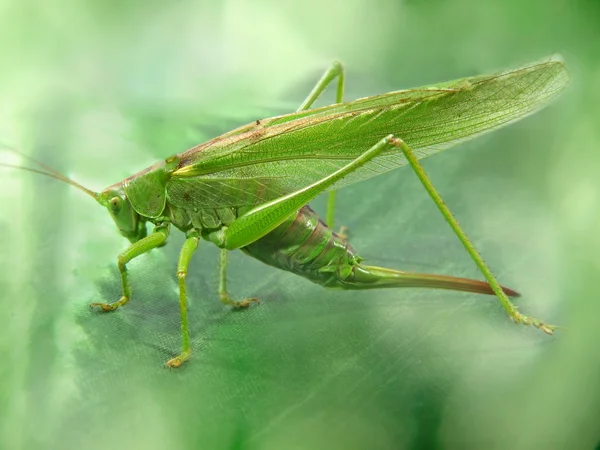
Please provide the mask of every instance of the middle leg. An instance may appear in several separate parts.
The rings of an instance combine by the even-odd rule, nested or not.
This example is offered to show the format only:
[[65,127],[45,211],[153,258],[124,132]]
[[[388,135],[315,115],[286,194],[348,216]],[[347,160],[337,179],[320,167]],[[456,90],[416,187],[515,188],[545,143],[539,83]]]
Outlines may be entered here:
[[239,301],[233,300],[228,293],[226,287],[226,278],[227,258],[227,254],[228,250],[224,249],[221,249],[220,268],[220,273],[219,294],[220,300],[223,304],[232,306],[235,308],[244,308],[249,306],[251,302],[259,303],[259,300],[256,298],[247,298],[243,300]]
[[195,230],[188,233],[187,238],[181,250],[179,259],[177,275],[179,283],[180,299],[179,297],[181,324],[182,344],[182,349],[180,354],[166,362],[166,366],[176,368],[182,365],[190,357],[191,353],[187,314],[187,300],[185,280],[187,276],[189,263],[198,246],[199,240],[199,234]]

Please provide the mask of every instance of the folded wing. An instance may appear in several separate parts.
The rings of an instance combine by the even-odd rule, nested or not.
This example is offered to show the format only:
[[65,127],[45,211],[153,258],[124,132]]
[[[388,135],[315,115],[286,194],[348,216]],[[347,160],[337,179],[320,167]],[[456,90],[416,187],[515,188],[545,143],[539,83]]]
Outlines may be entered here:
[[[410,90],[400,91],[267,119],[248,125],[180,154],[181,162],[167,186],[167,195],[174,204],[192,201],[207,207],[237,207],[254,206],[300,189],[330,174],[358,156],[388,134],[394,134],[402,139],[422,158],[488,131],[495,129],[533,113],[562,91],[569,81],[568,73],[563,63],[556,59],[546,61],[496,75],[472,77]],[[384,173],[407,163],[401,152],[394,149],[383,154],[336,184],[332,190]]]

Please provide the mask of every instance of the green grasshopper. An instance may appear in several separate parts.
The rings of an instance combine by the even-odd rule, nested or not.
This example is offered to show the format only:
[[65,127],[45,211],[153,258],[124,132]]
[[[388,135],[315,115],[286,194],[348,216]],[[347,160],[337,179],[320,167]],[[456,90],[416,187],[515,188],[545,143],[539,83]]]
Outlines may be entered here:
[[[115,303],[92,303],[89,307],[111,312],[129,302],[132,294],[128,279],[127,262],[166,243],[172,225],[187,235],[177,265],[182,339],[181,353],[165,364],[177,368],[191,356],[186,303],[186,281],[189,263],[202,237],[221,248],[219,297],[223,303],[238,308],[246,307],[257,299],[233,300],[226,288],[227,251],[237,249],[267,264],[296,274],[329,288],[362,289],[401,287],[439,288],[495,295],[514,322],[532,325],[551,335],[557,327],[520,313],[507,296],[519,296],[514,290],[500,286],[428,179],[417,160],[453,145],[531,114],[564,89],[569,79],[564,63],[555,57],[545,61],[495,75],[471,77],[434,85],[388,93],[344,103],[344,68],[337,61],[326,72],[296,112],[253,122],[164,160],[97,193],[88,189],[38,161],[30,158],[39,168],[20,168],[61,180],[85,192],[107,209],[121,233],[132,244],[117,257],[123,294]],[[423,185],[488,282],[447,276],[406,272],[365,265],[343,235],[332,231],[336,189],[408,164],[412,167]],[[326,87],[337,79],[336,105],[310,109]],[[330,191],[325,224],[307,204],[324,191]],[[155,227],[147,234],[147,223]]]

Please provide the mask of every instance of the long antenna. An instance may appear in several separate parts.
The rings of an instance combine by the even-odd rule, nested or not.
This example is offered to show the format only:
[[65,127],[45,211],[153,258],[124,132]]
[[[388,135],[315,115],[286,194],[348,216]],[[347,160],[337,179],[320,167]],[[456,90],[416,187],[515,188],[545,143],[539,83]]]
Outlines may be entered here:
[[0,142],[0,147],[13,152],[25,159],[29,160],[40,167],[41,169],[26,167],[4,163],[0,163],[1,167],[13,168],[40,174],[55,179],[62,181],[82,191],[98,201],[99,201],[99,194],[87,188],[62,174],[60,172],[30,156],[12,147]]

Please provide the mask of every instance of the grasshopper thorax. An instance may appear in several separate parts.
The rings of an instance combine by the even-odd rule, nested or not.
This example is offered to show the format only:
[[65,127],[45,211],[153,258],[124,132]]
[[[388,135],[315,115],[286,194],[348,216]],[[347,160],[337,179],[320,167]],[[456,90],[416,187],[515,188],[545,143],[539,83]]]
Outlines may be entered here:
[[125,237],[132,243],[136,242],[146,236],[147,232],[145,221],[135,210],[125,192],[123,185],[114,185],[99,193],[97,200],[100,204],[106,207],[111,216],[115,222],[121,234]]

